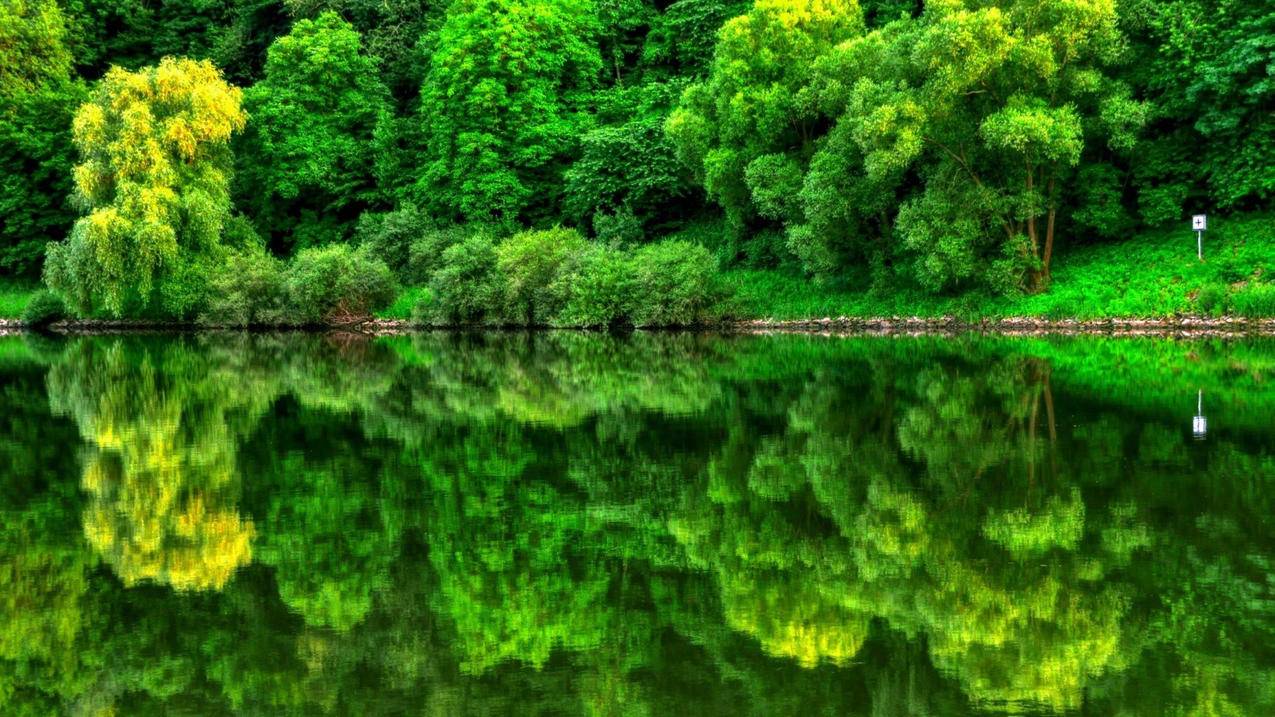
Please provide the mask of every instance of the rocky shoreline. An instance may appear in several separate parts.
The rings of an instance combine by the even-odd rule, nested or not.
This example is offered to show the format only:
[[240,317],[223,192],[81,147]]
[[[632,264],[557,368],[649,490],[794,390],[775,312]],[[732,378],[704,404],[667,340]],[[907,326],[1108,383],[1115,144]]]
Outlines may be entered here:
[[756,320],[739,322],[734,325],[739,330],[762,333],[773,332],[903,335],[982,333],[1009,335],[1163,335],[1212,336],[1275,335],[1275,319],[1252,319],[1237,317],[1179,317],[1152,319],[1126,318],[1084,320],[1074,319],[1051,319],[1035,317],[1011,317],[970,320],[953,317],[884,317],[868,318],[841,317],[804,320]]
[[[1179,317],[1154,319],[1126,318],[1089,320],[1018,317],[972,320],[949,317],[878,317],[872,318],[838,317],[798,320],[759,319],[735,321],[693,328],[704,330],[750,333],[790,333],[868,335],[940,335],[966,333],[984,333],[1017,336],[1026,335],[1213,336],[1275,335],[1275,319],[1250,319],[1234,317]],[[86,319],[55,322],[45,330],[59,334],[97,334],[151,332],[178,332],[222,330],[188,323],[123,320]],[[407,320],[373,319],[367,321],[317,329],[383,335],[401,334],[440,328],[419,326]],[[18,319],[0,319],[0,336],[30,331]],[[291,330],[287,327],[261,327],[268,330]]]

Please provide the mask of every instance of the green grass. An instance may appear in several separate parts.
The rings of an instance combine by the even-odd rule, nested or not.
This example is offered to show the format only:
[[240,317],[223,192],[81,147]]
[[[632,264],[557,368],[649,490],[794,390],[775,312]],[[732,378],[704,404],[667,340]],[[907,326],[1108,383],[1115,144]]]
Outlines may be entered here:
[[773,271],[737,270],[725,273],[725,281],[735,292],[735,312],[742,318],[798,319],[827,317],[914,316],[957,316],[962,318],[1020,316],[1087,319],[1236,314],[1252,316],[1275,316],[1275,216],[1253,216],[1230,219],[1210,219],[1211,230],[1205,234],[1205,263],[1196,259],[1195,235],[1184,225],[1146,232],[1129,240],[1060,250],[1055,260],[1051,290],[1037,295],[1008,298],[975,293],[951,297],[934,297],[915,290],[893,291],[879,297],[866,292],[822,286],[806,278]]
[[37,286],[0,279],[0,318],[9,319],[15,319],[20,317],[30,299],[38,290]]
[[431,296],[428,287],[407,287],[401,290],[393,303],[387,308],[376,313],[377,318],[406,320],[411,318],[413,308],[420,300]]

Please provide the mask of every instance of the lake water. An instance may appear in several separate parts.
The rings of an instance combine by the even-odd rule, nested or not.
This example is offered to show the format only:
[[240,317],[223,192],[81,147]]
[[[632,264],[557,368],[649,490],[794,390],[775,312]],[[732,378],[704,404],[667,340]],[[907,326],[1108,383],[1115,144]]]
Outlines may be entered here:
[[3,714],[515,715],[964,715],[968,714],[1275,715],[1275,342],[1130,339],[872,338],[546,333],[385,337],[208,334],[173,337],[0,338],[0,698]]

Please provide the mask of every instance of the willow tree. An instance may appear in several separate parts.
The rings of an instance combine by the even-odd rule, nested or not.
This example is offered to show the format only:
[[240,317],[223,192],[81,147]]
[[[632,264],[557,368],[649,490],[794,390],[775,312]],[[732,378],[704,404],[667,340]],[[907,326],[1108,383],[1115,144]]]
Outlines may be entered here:
[[203,289],[199,269],[213,259],[230,209],[231,136],[245,127],[247,117],[241,106],[241,91],[227,83],[211,62],[166,58],[157,65],[132,72],[119,68],[111,69],[76,115],[73,125],[74,142],[83,160],[74,169],[75,195],[87,213],[76,222],[67,242],[49,244],[45,280],[81,313],[102,312],[117,316],[142,313],[182,316],[192,313]]
[[255,526],[236,509],[241,483],[236,459],[241,430],[251,430],[261,409],[260,397],[270,395],[270,388],[258,382],[250,390],[238,391],[206,361],[192,360],[195,351],[180,344],[153,351],[123,340],[111,343],[78,342],[48,374],[49,402],[52,413],[73,419],[86,445],[80,484],[88,498],[82,517],[85,540],[127,587],[149,581],[184,591],[223,589],[238,569],[252,561]]

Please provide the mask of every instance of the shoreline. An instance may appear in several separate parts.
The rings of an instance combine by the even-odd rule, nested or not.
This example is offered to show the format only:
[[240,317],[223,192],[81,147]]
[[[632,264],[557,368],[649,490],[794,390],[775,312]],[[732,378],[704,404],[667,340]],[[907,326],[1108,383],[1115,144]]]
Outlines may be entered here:
[[[786,320],[766,319],[737,320],[696,326],[669,327],[639,330],[676,330],[755,334],[908,335],[948,335],[968,333],[998,334],[1008,336],[1095,335],[1132,336],[1234,337],[1275,335],[1275,318],[1257,319],[1234,317],[1115,318],[1086,320],[1027,317],[988,318],[973,320],[951,317],[896,317],[830,317]],[[56,322],[41,330],[31,329],[18,319],[0,319],[0,336],[41,332],[64,335],[131,333],[274,332],[304,331],[393,335],[432,331],[535,331],[552,330],[585,331],[590,329],[575,327],[482,326],[428,326],[401,319],[377,319],[330,326],[261,326],[245,328],[216,327],[189,323],[128,320],[83,319]]]

